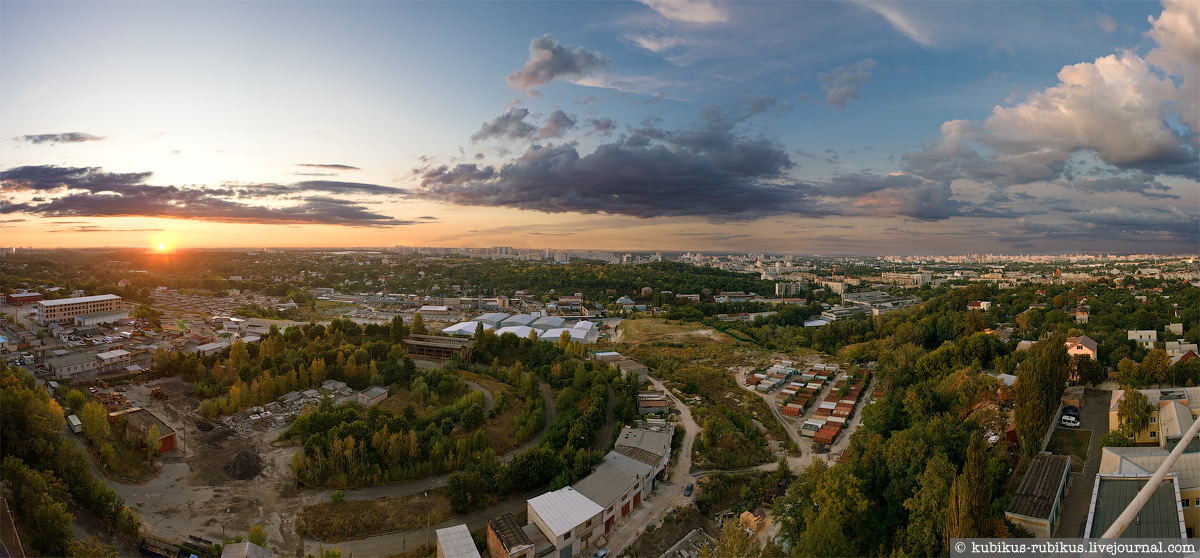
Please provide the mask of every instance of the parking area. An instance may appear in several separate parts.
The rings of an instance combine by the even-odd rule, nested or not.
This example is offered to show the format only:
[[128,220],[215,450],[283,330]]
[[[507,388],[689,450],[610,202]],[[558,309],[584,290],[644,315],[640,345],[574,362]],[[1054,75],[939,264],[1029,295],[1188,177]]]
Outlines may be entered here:
[[[1087,455],[1080,472],[1073,464],[1059,524],[1053,536],[1072,538],[1081,537],[1086,524],[1093,486],[1100,467],[1100,451],[1099,440],[1108,430],[1108,410],[1112,393],[1107,390],[1092,390],[1084,397],[1084,403],[1080,411],[1080,426],[1078,430],[1059,427],[1059,431],[1065,431],[1061,438],[1071,440],[1081,437],[1077,432],[1090,431],[1090,438],[1087,448]],[[1060,437],[1060,432],[1055,432],[1055,438]]]

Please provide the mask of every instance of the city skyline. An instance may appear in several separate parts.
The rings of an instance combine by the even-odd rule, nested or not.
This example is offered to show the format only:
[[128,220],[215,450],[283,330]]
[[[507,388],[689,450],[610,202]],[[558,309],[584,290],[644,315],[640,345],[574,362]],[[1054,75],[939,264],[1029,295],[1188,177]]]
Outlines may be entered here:
[[1193,253],[1200,242],[1200,4],[1193,2],[1054,3],[694,2],[647,0],[642,3],[58,3],[6,2],[0,6],[0,238],[3,245],[43,247],[138,246],[168,250],[207,247],[469,246],[568,247],[593,250],[738,251],[846,254],[887,253]]

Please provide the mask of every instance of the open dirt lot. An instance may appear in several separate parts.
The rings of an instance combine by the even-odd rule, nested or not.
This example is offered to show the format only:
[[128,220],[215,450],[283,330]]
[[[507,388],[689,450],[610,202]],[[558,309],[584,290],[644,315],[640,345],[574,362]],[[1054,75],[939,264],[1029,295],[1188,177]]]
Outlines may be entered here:
[[[303,542],[294,529],[295,514],[305,505],[328,499],[328,491],[299,489],[289,470],[291,456],[301,448],[276,446],[272,443],[284,428],[282,420],[268,427],[260,421],[251,426],[232,428],[221,421],[209,421],[196,413],[199,403],[188,384],[177,378],[168,378],[137,385],[122,386],[133,405],[148,409],[176,431],[177,449],[162,455],[163,467],[159,475],[143,484],[128,485],[110,481],[110,485],[137,511],[155,536],[171,539],[198,535],[210,540],[220,540],[239,532],[244,533],[254,524],[263,524],[273,547],[281,550],[302,549]],[[169,397],[166,401],[150,397],[151,387],[160,387]]]

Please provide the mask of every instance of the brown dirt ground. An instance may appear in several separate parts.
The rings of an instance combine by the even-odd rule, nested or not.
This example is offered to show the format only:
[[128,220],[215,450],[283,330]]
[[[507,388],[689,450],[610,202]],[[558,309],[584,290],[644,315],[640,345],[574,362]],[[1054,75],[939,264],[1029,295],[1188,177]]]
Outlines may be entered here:
[[631,545],[627,549],[632,556],[647,556],[654,557],[662,555],[685,535],[694,529],[699,527],[712,534],[717,532],[714,524],[702,515],[693,504],[686,507],[677,508],[666,515],[653,531],[648,530],[644,533]]

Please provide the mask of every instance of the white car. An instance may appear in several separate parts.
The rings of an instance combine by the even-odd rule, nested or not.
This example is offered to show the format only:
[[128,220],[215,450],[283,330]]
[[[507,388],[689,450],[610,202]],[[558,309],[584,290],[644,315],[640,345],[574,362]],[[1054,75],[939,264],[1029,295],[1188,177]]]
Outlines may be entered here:
[[1065,427],[1074,428],[1080,428],[1080,422],[1078,418],[1074,416],[1070,415],[1063,415],[1061,419],[1060,424]]

